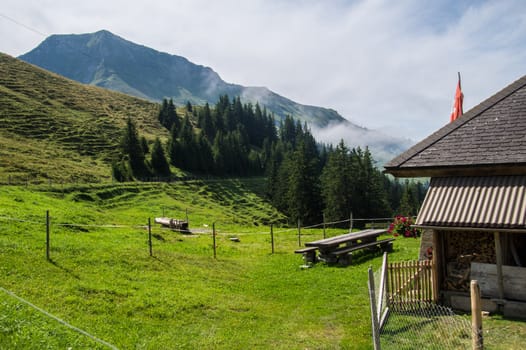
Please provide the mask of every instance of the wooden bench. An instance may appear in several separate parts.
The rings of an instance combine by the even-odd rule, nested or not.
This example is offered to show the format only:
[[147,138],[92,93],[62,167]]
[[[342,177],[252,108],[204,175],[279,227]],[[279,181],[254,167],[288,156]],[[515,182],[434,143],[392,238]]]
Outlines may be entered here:
[[306,264],[307,263],[315,263],[317,259],[316,254],[317,249],[318,251],[318,247],[306,247],[301,249],[295,250],[295,253],[299,254],[303,254],[303,258]]
[[331,261],[337,261],[341,265],[347,265],[351,263],[352,252],[355,251],[367,248],[374,249],[380,248],[381,250],[391,252],[394,238],[390,238],[383,240],[356,244],[339,248],[328,253]]

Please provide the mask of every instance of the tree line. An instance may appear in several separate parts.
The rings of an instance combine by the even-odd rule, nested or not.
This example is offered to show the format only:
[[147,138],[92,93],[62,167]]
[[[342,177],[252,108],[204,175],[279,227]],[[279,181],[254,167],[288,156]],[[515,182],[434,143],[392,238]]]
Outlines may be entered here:
[[316,141],[307,125],[287,115],[276,128],[275,117],[257,104],[242,103],[239,97],[231,99],[226,95],[220,97],[215,106],[194,106],[189,103],[182,109],[185,115],[180,116],[171,98],[163,100],[158,115],[159,123],[169,131],[168,141],[163,144],[157,137],[151,146],[144,137],[140,137],[133,120],[129,117],[122,139],[119,158],[112,165],[113,177],[119,181],[157,177],[168,179],[172,177],[171,166],[199,175],[226,176],[266,176],[266,194],[274,206],[288,216],[292,223],[299,220],[304,224],[318,223],[322,220],[335,221],[349,217],[350,213],[356,218],[390,217],[395,214],[415,215],[425,195],[426,185],[419,182],[400,181],[389,177],[376,168],[374,159],[368,148],[349,148],[342,139],[337,145],[320,144]]

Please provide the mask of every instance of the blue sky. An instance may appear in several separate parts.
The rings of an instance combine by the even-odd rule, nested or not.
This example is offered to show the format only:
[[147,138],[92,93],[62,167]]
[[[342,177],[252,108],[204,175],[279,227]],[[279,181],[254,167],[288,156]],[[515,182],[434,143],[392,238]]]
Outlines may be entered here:
[[[486,1],[469,1],[373,0],[369,1],[259,0],[237,1],[233,0],[211,1],[198,0],[148,1],[3,0],[0,9],[0,51],[16,56],[31,50],[50,34],[86,33],[106,29],[129,40],[161,51],[184,56],[195,63],[211,67],[226,81],[249,86],[265,86],[276,92],[301,103],[332,108],[356,124],[418,141],[448,123],[457,80],[457,72],[461,71],[465,111],[469,109],[526,73],[526,1],[518,0]],[[322,133],[325,139],[336,141],[351,137],[344,128]]]

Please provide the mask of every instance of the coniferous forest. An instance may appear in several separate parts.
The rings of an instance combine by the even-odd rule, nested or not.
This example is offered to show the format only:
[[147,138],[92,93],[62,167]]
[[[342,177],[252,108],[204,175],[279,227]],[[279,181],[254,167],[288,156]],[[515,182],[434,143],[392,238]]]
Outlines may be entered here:
[[170,180],[174,178],[170,171],[170,165],[198,176],[266,176],[266,194],[273,205],[289,217],[291,223],[299,221],[303,224],[337,221],[349,217],[350,213],[356,218],[387,218],[396,214],[415,215],[424,197],[427,186],[417,181],[403,182],[383,174],[376,166],[369,148],[349,148],[342,139],[336,146],[317,143],[308,126],[287,116],[277,126],[274,117],[258,104],[242,103],[239,97],[232,98],[224,94],[214,106],[193,106],[188,102],[184,108],[177,108],[172,100],[164,99],[160,107],[158,120],[169,132],[169,140],[163,144],[158,137],[152,145],[139,134],[133,121],[128,119],[121,145],[121,157],[113,163],[113,177],[119,181],[153,178]]

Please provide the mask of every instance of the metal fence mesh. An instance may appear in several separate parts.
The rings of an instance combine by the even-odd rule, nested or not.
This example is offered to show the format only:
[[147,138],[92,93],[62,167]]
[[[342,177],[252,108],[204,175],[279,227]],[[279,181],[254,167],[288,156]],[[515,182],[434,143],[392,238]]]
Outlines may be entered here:
[[[456,315],[450,308],[425,301],[415,301],[392,304],[388,304],[389,296],[381,285],[381,269],[374,274],[377,305],[381,307],[378,313],[380,328],[379,336],[381,349],[441,349],[472,349],[472,328],[469,316]],[[476,337],[482,337],[482,334],[477,334]]]
[[469,320],[461,316],[457,315],[450,309],[446,307],[429,303],[420,302],[408,307],[391,309],[388,317],[383,327],[380,332],[381,345],[382,349],[470,349],[472,340],[471,335],[471,324]]

